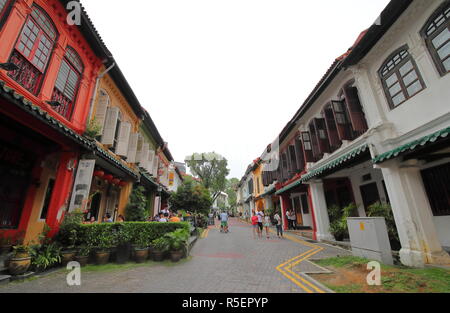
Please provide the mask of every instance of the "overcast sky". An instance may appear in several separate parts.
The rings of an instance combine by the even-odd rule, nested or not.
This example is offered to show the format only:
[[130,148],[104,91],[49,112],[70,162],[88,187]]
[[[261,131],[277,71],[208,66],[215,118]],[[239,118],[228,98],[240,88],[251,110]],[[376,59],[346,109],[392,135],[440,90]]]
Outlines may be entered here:
[[83,0],[82,2],[98,31],[115,58],[142,105],[147,109],[176,160],[183,161],[186,156],[195,152],[217,152],[227,158],[231,170],[230,177],[241,178],[250,162],[260,156],[264,149],[282,130],[335,59],[347,51],[361,32],[373,24],[389,0],[160,0]]

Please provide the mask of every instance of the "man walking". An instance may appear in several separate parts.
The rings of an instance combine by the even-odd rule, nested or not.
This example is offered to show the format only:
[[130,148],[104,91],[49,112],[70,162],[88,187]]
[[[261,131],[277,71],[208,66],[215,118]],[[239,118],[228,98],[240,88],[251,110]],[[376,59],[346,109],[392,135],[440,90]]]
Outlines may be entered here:
[[280,216],[277,211],[277,213],[274,216],[275,222],[276,220],[276,224],[277,234],[278,238],[283,238],[282,221]]
[[221,227],[221,231],[225,231],[223,232],[227,233],[229,232],[228,225],[228,215],[226,211],[223,211],[220,215]]

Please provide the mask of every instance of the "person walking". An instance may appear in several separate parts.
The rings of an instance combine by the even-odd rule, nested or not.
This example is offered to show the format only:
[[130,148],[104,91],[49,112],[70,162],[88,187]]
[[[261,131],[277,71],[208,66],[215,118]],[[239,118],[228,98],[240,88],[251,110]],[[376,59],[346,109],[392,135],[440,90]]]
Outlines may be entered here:
[[278,212],[274,215],[275,222],[276,220],[276,224],[277,234],[278,238],[283,238],[282,219],[278,213]]
[[291,223],[291,227],[294,231],[296,228],[296,215],[294,210],[291,210],[290,217]]
[[258,217],[256,215],[254,210],[252,210],[252,215],[251,219],[252,227],[253,238],[256,239],[256,237],[259,231],[258,221]]
[[263,213],[262,209],[259,209],[257,213],[258,221],[258,234],[259,238],[262,238],[263,227],[264,211]]

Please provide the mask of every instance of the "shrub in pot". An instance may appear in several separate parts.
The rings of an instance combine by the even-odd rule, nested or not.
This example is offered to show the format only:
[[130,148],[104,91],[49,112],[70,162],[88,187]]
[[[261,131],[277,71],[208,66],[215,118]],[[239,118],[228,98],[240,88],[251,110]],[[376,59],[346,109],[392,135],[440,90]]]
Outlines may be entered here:
[[29,268],[31,265],[31,257],[29,251],[30,251],[28,246],[22,245],[18,245],[13,247],[14,252],[8,263],[8,269],[10,274],[15,276],[16,275],[21,275],[27,272]]
[[55,238],[63,247],[61,252],[62,264],[65,265],[74,259],[76,252],[76,243],[80,240],[79,235],[80,229],[83,219],[83,212],[80,210],[76,210],[65,214],[63,221],[60,226],[58,233]]
[[57,264],[61,263],[61,249],[56,243],[44,242],[44,243],[36,245],[31,246],[30,248],[31,264],[36,272],[41,272],[56,265]]
[[81,267],[86,266],[88,262],[91,249],[89,246],[86,245],[78,247],[77,252],[75,256],[75,261],[77,261],[80,265]]
[[171,260],[174,262],[178,262],[183,256],[185,253],[187,249],[187,245],[189,237],[189,232],[184,229],[178,229],[173,232],[166,234],[165,237],[168,241]]
[[152,252],[153,258],[153,260],[158,262],[164,260],[164,256],[166,252],[170,250],[170,244],[167,238],[163,237],[162,237],[152,241],[153,253]]
[[130,255],[131,245],[130,247],[131,236],[129,228],[124,226],[126,224],[120,223],[122,224],[116,224],[115,227],[117,239],[117,243],[118,245],[116,251],[116,262],[120,264],[124,264],[125,263],[129,260]]
[[101,265],[108,263],[110,255],[110,249],[117,246],[116,237],[116,232],[113,231],[112,227],[101,227],[104,225],[98,224],[94,224],[86,230],[86,238],[88,246],[93,247],[95,251],[95,260],[96,264]]

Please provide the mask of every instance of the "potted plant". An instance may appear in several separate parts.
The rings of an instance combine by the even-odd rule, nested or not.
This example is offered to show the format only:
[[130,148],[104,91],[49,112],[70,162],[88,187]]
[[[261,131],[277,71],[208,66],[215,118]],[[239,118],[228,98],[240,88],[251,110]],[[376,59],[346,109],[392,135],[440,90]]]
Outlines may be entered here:
[[61,262],[61,250],[56,243],[46,243],[39,245],[34,245],[30,247],[31,264],[36,272],[41,272]]
[[117,241],[118,243],[116,257],[116,262],[119,264],[123,264],[127,262],[129,260],[131,247],[130,245],[131,237],[130,231],[128,227],[125,227],[125,224],[117,224],[116,227],[117,227],[116,232],[117,230]]
[[166,237],[162,237],[152,241],[153,253],[152,253],[154,262],[155,261],[163,261],[165,253],[169,250],[170,246],[168,241]]
[[88,262],[89,257],[91,250],[91,249],[89,246],[85,245],[78,247],[77,252],[75,256],[75,261],[77,261],[80,265],[82,267],[86,266]]
[[69,244],[66,246],[64,248],[61,252],[62,259],[62,263],[63,265],[67,265],[70,261],[74,260],[74,259],[76,252],[75,245],[77,238],[77,232],[74,228],[68,232],[68,240]]
[[178,229],[173,232],[166,234],[165,237],[168,240],[170,255],[172,262],[177,262],[182,258],[185,253],[187,249],[187,244],[189,237],[189,233],[184,229]]
[[18,245],[13,247],[14,252],[8,263],[8,269],[10,274],[15,276],[16,275],[21,275],[27,272],[31,264],[31,257],[29,252],[29,247],[24,245]]

